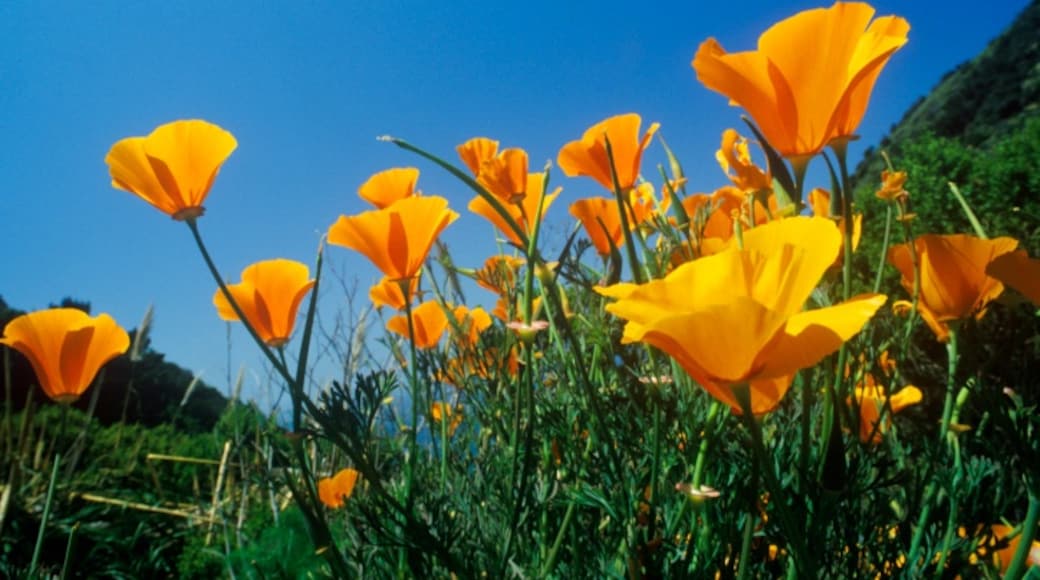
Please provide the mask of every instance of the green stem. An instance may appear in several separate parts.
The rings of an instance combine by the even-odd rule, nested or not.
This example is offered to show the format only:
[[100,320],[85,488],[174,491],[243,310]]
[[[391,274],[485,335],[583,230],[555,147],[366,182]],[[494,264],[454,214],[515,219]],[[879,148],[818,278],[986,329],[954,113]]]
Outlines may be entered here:
[[1040,523],[1040,496],[1031,493],[1027,515],[1022,525],[1022,530],[1018,546],[1008,567],[1005,578],[1009,580],[1019,580],[1026,570],[1026,562],[1032,546],[1038,523]]
[[886,207],[886,212],[885,225],[879,262],[876,273],[873,288],[873,293],[879,293],[882,282],[884,267],[887,261],[888,250],[890,243],[890,236],[892,220],[893,216],[892,203],[888,203]]
[[742,538],[740,554],[738,563],[737,580],[743,580],[748,577],[750,554],[751,541],[753,536],[754,523],[756,514],[754,508],[747,512]]
[[947,561],[955,530],[957,521],[957,505],[956,498],[952,490],[948,495],[950,505],[946,529],[944,534],[934,578],[938,579],[943,577],[943,570]]
[[947,384],[942,417],[940,425],[939,440],[940,446],[946,440],[950,430],[950,424],[954,406],[956,373],[958,361],[958,345],[957,347],[958,329],[951,325],[949,335],[949,340],[947,344],[948,364],[948,380]]
[[634,242],[628,218],[629,214],[629,205],[622,190],[617,174],[612,147],[609,138],[605,138],[605,148],[609,163],[614,192],[619,211],[620,221],[625,240],[626,251],[633,277],[633,281],[637,284],[643,283],[645,279],[642,272],[635,250]]
[[39,529],[37,539],[35,544],[29,569],[28,578],[32,578],[35,574],[39,560],[45,535],[46,527],[49,519],[59,466],[61,458],[60,453],[55,453],[51,476],[49,482]]
[[[406,464],[405,487],[405,510],[411,510],[413,505],[413,486],[418,454],[417,433],[419,422],[420,406],[417,382],[417,351],[415,341],[415,332],[411,299],[405,299],[405,314],[408,324],[410,356],[408,367],[408,377],[412,406],[411,426],[408,439],[408,455]],[[407,563],[407,547],[401,546],[398,556],[398,577],[403,579]],[[400,282],[403,295],[409,297],[408,279]]]
[[912,539],[910,548],[907,559],[907,570],[911,571],[916,564],[917,556],[931,512],[932,504],[931,500],[935,492],[935,483],[930,483],[926,488],[922,500],[922,507]]
[[236,315],[269,361],[282,377],[290,386],[294,384],[294,378],[283,364],[277,359],[272,350],[258,334],[248,320],[244,312],[231,294],[214,263],[201,237],[196,221],[189,218],[186,222],[190,230],[206,264],[212,276],[217,283],[220,290]]
[[564,537],[569,528],[573,518],[577,504],[575,499],[572,497],[569,503],[562,522],[551,547],[547,558],[539,574],[539,578],[545,578],[551,573],[555,566],[557,561]]

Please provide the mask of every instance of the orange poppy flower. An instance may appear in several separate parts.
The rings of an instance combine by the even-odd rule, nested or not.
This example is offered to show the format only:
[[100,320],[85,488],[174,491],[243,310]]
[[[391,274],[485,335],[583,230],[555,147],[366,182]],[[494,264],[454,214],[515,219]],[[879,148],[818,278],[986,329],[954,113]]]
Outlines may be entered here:
[[752,192],[772,189],[772,182],[768,173],[755,166],[751,158],[747,139],[742,137],[733,129],[727,129],[723,132],[721,147],[716,153],[716,158],[723,171],[736,187],[745,192]]
[[558,156],[558,164],[567,176],[589,176],[609,191],[615,190],[606,149],[606,140],[609,138],[619,185],[624,192],[633,187],[639,174],[642,154],[649,144],[652,137],[659,127],[659,123],[653,123],[641,139],[639,135],[641,120],[639,115],[632,113],[609,118],[591,127],[585,132],[580,140],[570,142],[561,149]]
[[[543,173],[529,173],[527,177],[526,194],[518,202],[503,204],[504,209],[509,213],[512,218],[524,231],[528,237],[533,233],[534,225],[542,219],[550,206],[558,196],[562,189],[558,187],[550,193],[546,193],[542,208],[542,214],[538,216],[539,204],[545,177]],[[488,220],[504,235],[509,242],[518,247],[522,245],[518,236],[497,211],[483,198],[476,195],[467,206],[470,211]]]
[[358,190],[359,196],[379,209],[383,209],[397,200],[416,195],[415,187],[419,174],[419,169],[412,167],[392,168],[372,175]]
[[461,407],[454,409],[446,403],[442,402],[435,402],[431,404],[430,413],[433,422],[438,424],[447,417],[449,421],[447,427],[448,436],[451,437],[462,422],[463,416]]
[[876,193],[877,198],[887,201],[896,201],[899,197],[908,195],[904,187],[908,177],[906,172],[902,171],[894,171],[882,170],[882,185]]
[[[521,203],[531,190],[528,186],[528,155],[523,149],[515,148],[509,148],[482,162],[477,178],[478,182],[491,193],[507,203],[512,204]],[[540,189],[536,192],[532,192],[535,197],[541,193]]]
[[85,392],[102,366],[115,357],[126,352],[130,343],[128,334],[106,313],[93,318],[77,308],[54,308],[20,315],[6,325],[0,343],[22,353],[31,363],[41,388],[54,401],[64,404],[72,403]]
[[350,499],[360,473],[352,468],[347,468],[338,472],[335,476],[320,479],[317,483],[318,493],[320,501],[331,509],[337,509],[343,507],[346,499]]
[[[294,327],[298,311],[303,299],[316,282],[309,278],[309,268],[304,264],[288,259],[275,259],[255,263],[243,269],[241,283],[227,285],[228,290],[254,330],[268,346],[279,347],[288,343]],[[212,298],[221,319],[229,321],[240,321],[238,316],[219,287]]]
[[871,21],[875,11],[868,4],[838,2],[831,7],[803,11],[772,26],[760,36],[756,50],[728,54],[713,37],[701,44],[692,62],[698,78],[706,87],[729,98],[731,104],[742,106],[753,119],[770,145],[786,158],[813,157],[834,139],[852,137],[864,114],[876,79],[892,54],[906,43],[909,26],[904,18],[888,16]]
[[617,299],[605,309],[626,320],[622,343],[645,342],[669,354],[684,370],[718,400],[741,412],[731,386],[749,384],[753,414],[766,413],[777,406],[789,387],[793,372],[814,365],[860,331],[886,299],[884,295],[863,295],[832,307],[803,311],[804,304],[835,257],[842,239],[834,223],[820,218],[796,217],[770,222],[743,233],[743,250],[733,246],[719,253],[681,265],[664,278],[640,285],[625,283],[597,289],[601,294]]
[[458,214],[448,208],[448,200],[438,196],[412,196],[397,201],[383,209],[368,211],[355,216],[341,216],[330,228],[328,234],[329,243],[353,249],[363,254],[388,277],[395,280],[410,278],[418,274],[429,251],[438,235],[452,222],[458,218]]
[[210,190],[222,164],[237,146],[236,140],[230,133],[216,125],[200,120],[180,120],[160,126],[146,137],[130,137],[117,142],[106,155],[105,161],[108,166],[114,187],[135,194],[178,221],[198,218],[204,213],[203,203]]
[[604,257],[610,255],[612,244],[614,248],[620,248],[624,242],[624,236],[620,220],[620,214],[616,200],[600,197],[594,197],[579,200],[571,204],[569,210],[570,214],[580,221],[599,255]]
[[[984,315],[988,304],[1002,293],[1004,288],[1000,281],[987,275],[987,266],[998,256],[1012,252],[1018,245],[1017,240],[1005,237],[987,240],[963,234],[949,235],[928,234],[918,237],[914,241],[920,267],[920,292],[917,310],[942,343],[949,340],[949,322],[974,316],[978,320]],[[914,286],[914,271],[908,244],[900,244],[889,249],[888,260],[902,274],[902,286],[912,294]]]
[[[415,347],[421,349],[429,349],[436,346],[449,324],[447,317],[441,304],[432,300],[421,303],[412,310],[412,318],[415,336]],[[404,313],[387,320],[386,329],[409,340],[409,333],[408,318]]]
[[1002,255],[993,260],[986,268],[986,273],[1021,293],[1035,304],[1040,306],[1040,260],[1029,258],[1024,251],[1017,251]]
[[485,161],[495,157],[498,151],[499,142],[483,137],[476,137],[456,147],[456,149],[461,159],[475,176],[480,173],[482,166]]
[[378,308],[388,306],[397,310],[403,310],[412,299],[416,296],[418,289],[419,277],[417,276],[409,279],[408,283],[409,287],[409,295],[407,299],[404,296],[400,282],[384,276],[378,283],[370,288],[369,293],[369,297],[374,306]]

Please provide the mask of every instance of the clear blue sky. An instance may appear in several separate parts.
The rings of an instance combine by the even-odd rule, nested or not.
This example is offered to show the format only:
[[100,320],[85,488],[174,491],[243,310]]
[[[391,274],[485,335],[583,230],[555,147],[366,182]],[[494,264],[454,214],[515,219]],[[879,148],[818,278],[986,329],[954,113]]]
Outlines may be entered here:
[[[385,134],[402,137],[454,160],[454,146],[473,136],[488,136],[527,150],[535,169],[597,120],[629,111],[661,124],[661,132],[685,164],[693,189],[709,191],[726,182],[713,159],[723,128],[738,126],[740,111],[698,83],[689,62],[701,40],[713,35],[730,51],[750,49],[767,25],[819,2],[490,2],[486,0],[459,2],[39,2],[10,0],[0,4],[0,225],[6,243],[0,294],[13,307],[31,311],[70,295],[92,302],[94,312],[108,312],[127,328],[135,327],[149,304],[156,306],[152,346],[220,388],[226,386],[225,326],[210,303],[214,287],[187,229],[129,194],[112,188],[103,158],[111,145],[123,137],[146,134],[159,124],[180,118],[204,118],[232,131],[239,143],[212,189],[200,227],[221,269],[236,281],[242,268],[254,261],[282,256],[311,263],[319,237],[338,216],[366,210],[355,189],[372,173],[392,166],[417,165],[421,190],[446,196],[463,216],[444,236],[460,265],[476,265],[494,251],[489,225],[464,210],[471,193],[437,168],[374,137]],[[1027,5],[1027,0],[1002,0],[981,5],[975,0],[886,1],[876,2],[877,13],[902,15],[911,22],[910,42],[894,56],[877,83],[853,161],[951,68],[975,55]],[[564,179],[557,170],[554,180],[565,188],[549,219],[563,227],[571,201],[601,192],[591,179]],[[378,274],[361,256],[334,246],[328,256],[366,289]],[[234,328],[232,368],[262,366],[243,329]],[[664,155],[655,143],[645,158],[644,173],[654,177]],[[322,306],[328,316],[343,302],[331,284]]]

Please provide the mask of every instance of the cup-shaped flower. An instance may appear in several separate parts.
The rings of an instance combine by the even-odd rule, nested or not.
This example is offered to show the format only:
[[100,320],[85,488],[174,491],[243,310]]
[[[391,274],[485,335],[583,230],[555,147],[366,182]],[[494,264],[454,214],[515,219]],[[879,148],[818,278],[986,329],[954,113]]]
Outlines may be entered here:
[[345,500],[350,498],[360,473],[352,468],[347,468],[340,471],[332,477],[322,478],[317,482],[318,494],[321,502],[331,509],[337,509],[343,507]]
[[712,395],[739,412],[740,407],[731,386],[749,384],[753,414],[770,412],[781,401],[796,370],[813,366],[861,330],[887,298],[882,295],[863,295],[832,307],[803,311],[803,306],[837,253],[842,238],[833,222],[821,218],[795,217],[769,223],[744,232],[742,250],[732,246],[717,254],[683,264],[661,279],[640,285],[621,284],[599,289],[600,293],[618,300],[605,309],[627,321],[621,342],[645,342],[666,352]]
[[[539,223],[553,202],[558,196],[562,188],[558,187],[545,195],[544,202],[541,202],[541,214],[538,213],[540,200],[544,185],[544,173],[531,173],[527,175],[526,194],[514,203],[507,203],[502,206],[510,215],[514,222],[521,227],[528,237],[532,235],[535,223]],[[495,226],[506,238],[512,244],[523,249],[521,244],[521,240],[498,211],[481,196],[475,196],[467,206],[470,211],[485,218]]]
[[237,146],[236,140],[230,133],[216,125],[200,120],[180,120],[160,126],[147,136],[126,138],[114,144],[104,160],[108,166],[114,187],[135,194],[176,220],[196,219],[204,213],[203,203],[209,192],[222,164]]
[[361,198],[379,209],[385,208],[396,201],[416,194],[416,183],[419,176],[419,169],[412,167],[405,167],[401,168],[393,168],[374,174],[359,188],[358,193]]
[[716,153],[716,159],[723,171],[735,186],[745,192],[752,193],[758,191],[771,189],[772,185],[771,179],[767,172],[754,165],[751,157],[747,139],[742,137],[733,129],[727,129],[723,132],[721,146]]
[[[1011,238],[1003,237],[987,240],[964,234],[946,235],[927,234],[917,237],[914,242],[920,268],[920,290],[918,309],[923,319],[933,331],[940,342],[949,341],[949,322],[973,317],[979,319],[984,315],[988,304],[1003,292],[1004,286],[999,280],[987,275],[987,266],[999,256],[1012,252],[1017,248],[1018,242]],[[890,248],[887,259],[900,272],[902,286],[912,295],[914,288],[914,271],[911,253],[907,243]]]
[[475,137],[456,147],[456,149],[461,159],[476,177],[479,173],[484,162],[496,156],[498,151],[499,142],[485,137]]
[[881,71],[893,53],[906,43],[909,26],[904,18],[887,16],[871,21],[875,11],[866,3],[838,2],[831,7],[803,11],[772,26],[759,37],[757,50],[728,54],[713,37],[701,44],[692,62],[698,78],[706,87],[729,98],[731,104],[743,107],[753,119],[770,145],[786,158],[812,157],[835,139],[852,137],[865,113],[873,87]]
[[[502,151],[495,156],[483,161],[476,180],[491,193],[507,203],[512,204],[521,203],[529,193],[528,182],[528,155],[523,149],[511,148]],[[531,192],[536,196],[540,193],[540,189],[536,192]]]
[[414,299],[418,292],[419,279],[421,278],[417,276],[407,280],[409,295],[406,299],[404,295],[401,281],[388,278],[384,276],[378,283],[370,288],[369,293],[369,298],[375,307],[380,308],[387,306],[397,310],[403,310]]
[[[421,303],[412,310],[411,314],[414,331],[415,347],[421,349],[429,349],[436,346],[449,325],[449,321],[442,305],[436,301],[432,300]],[[386,324],[387,329],[405,338],[406,340],[410,338],[408,318],[406,314],[400,314],[389,319]]]
[[1040,306],[1040,260],[1031,258],[1023,251],[1016,251],[999,256],[988,265],[986,270],[987,274],[999,280],[1022,294],[1036,305]]
[[427,255],[438,235],[452,222],[458,218],[458,214],[448,208],[448,200],[438,196],[412,196],[397,201],[383,209],[368,211],[355,216],[341,216],[330,228],[328,234],[329,243],[353,249],[363,254],[388,277],[395,280],[410,278],[418,274]]
[[[227,285],[227,289],[259,337],[269,346],[278,347],[285,345],[290,339],[302,300],[315,284],[315,279],[310,279],[308,266],[299,262],[286,259],[274,259],[254,263],[243,270],[241,283]],[[240,319],[219,287],[212,298],[218,314],[224,321],[240,321]]]
[[79,309],[69,308],[55,308],[24,314],[13,319],[7,324],[0,342],[23,354],[31,363],[41,388],[54,401],[65,404],[74,402],[87,389],[102,366],[112,359],[128,350],[130,342],[128,334],[107,313],[92,317]]
[[558,164],[567,176],[589,176],[609,191],[615,191],[606,144],[609,139],[619,186],[625,192],[634,186],[639,174],[642,154],[649,144],[652,137],[659,127],[659,123],[653,123],[640,139],[639,132],[641,119],[638,114],[631,113],[612,117],[598,123],[586,130],[581,139],[565,144],[558,154]]

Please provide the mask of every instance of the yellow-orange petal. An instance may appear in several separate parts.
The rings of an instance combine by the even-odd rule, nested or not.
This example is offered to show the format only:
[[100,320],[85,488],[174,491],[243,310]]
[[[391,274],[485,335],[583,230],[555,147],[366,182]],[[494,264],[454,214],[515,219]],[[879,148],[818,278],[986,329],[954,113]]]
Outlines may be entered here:
[[616,249],[624,244],[624,236],[620,220],[620,214],[615,200],[599,197],[578,200],[570,205],[568,212],[582,223],[590,240],[593,244],[598,254],[602,256],[610,256],[612,244]]
[[345,500],[351,497],[358,478],[361,473],[351,468],[347,468],[338,472],[335,476],[327,478],[323,478],[318,481],[318,492],[320,501],[329,508],[336,509],[343,507]]
[[419,276],[415,277],[408,280],[409,292],[407,300],[402,291],[402,287],[399,280],[394,280],[384,276],[378,283],[370,288],[369,293],[369,298],[377,308],[388,306],[397,310],[403,310],[412,299],[417,295],[418,290]]
[[75,400],[87,389],[102,365],[129,349],[129,335],[106,313],[93,318],[81,310],[70,308],[55,308],[25,314],[12,319],[5,328],[0,342],[22,353],[30,361],[40,386],[49,397],[58,402],[67,403]]
[[[412,318],[414,330],[415,347],[421,349],[427,349],[435,347],[447,328],[449,323],[443,307],[440,303],[432,300],[421,303],[412,310]],[[408,340],[410,336],[407,317],[404,313],[391,318],[387,321],[386,328]]]
[[[264,342],[272,346],[281,346],[288,342],[294,328],[297,315],[303,299],[316,282],[309,277],[309,268],[300,262],[284,259],[275,259],[254,263],[243,270],[241,283],[227,285],[228,290],[246,316],[249,323]],[[219,287],[214,294],[213,301],[222,319],[233,321],[239,319]]]
[[527,194],[528,156],[524,150],[519,148],[511,148],[502,151],[494,157],[484,160],[481,165],[477,180],[482,185],[491,193],[507,203],[516,203],[524,199]]
[[986,273],[1019,292],[1035,304],[1040,306],[1040,260],[1032,259],[1023,251],[1017,251],[998,256],[986,267]]
[[615,190],[605,143],[609,138],[619,185],[623,191],[633,187],[638,176],[642,154],[660,125],[653,122],[641,139],[639,135],[641,120],[639,115],[632,113],[611,117],[596,124],[586,130],[581,139],[567,144],[559,151],[558,164],[567,176],[589,176],[609,191]]
[[497,155],[499,145],[498,141],[483,137],[475,137],[456,147],[456,149],[461,159],[475,176],[479,175],[483,162]]
[[384,208],[401,199],[414,195],[419,172],[418,168],[410,167],[393,168],[374,174],[360,186],[358,193],[361,198],[380,209]]
[[761,366],[756,377],[767,378],[789,375],[800,369],[813,366],[828,355],[838,350],[840,346],[857,334],[887,300],[887,296],[878,294],[867,294],[858,296],[835,306],[800,312],[791,316],[776,340],[769,348],[763,351],[757,363]]
[[329,243],[353,249],[363,254],[390,279],[410,278],[417,275],[438,234],[458,217],[457,213],[449,209],[447,200],[438,196],[412,196],[398,201],[383,209],[369,211],[353,216],[341,216],[330,228],[328,234]]

